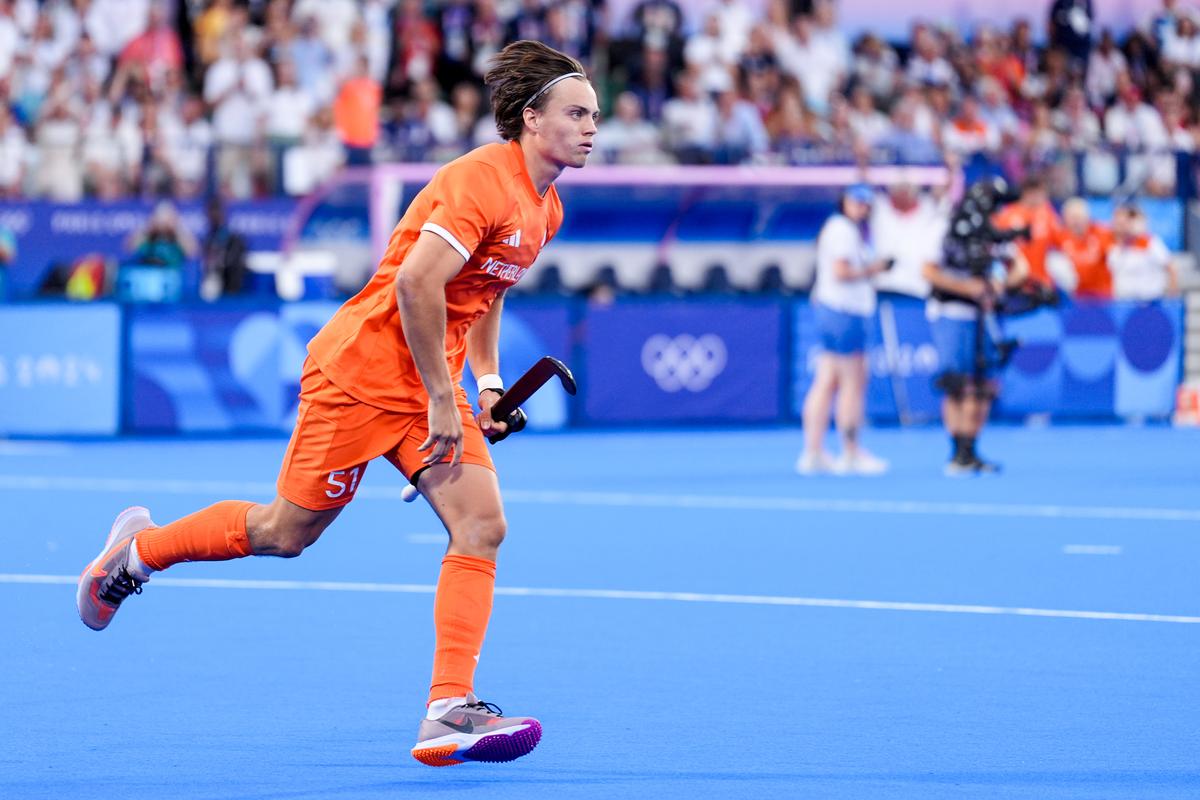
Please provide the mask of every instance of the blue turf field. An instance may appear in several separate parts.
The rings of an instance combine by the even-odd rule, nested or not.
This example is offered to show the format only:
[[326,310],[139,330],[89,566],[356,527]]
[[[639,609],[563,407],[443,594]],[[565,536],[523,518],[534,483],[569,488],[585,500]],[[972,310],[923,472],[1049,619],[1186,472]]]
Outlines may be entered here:
[[401,483],[385,462],[373,463],[357,501],[301,559],[181,565],[157,578],[100,634],[85,629],[74,614],[74,577],[98,550],[115,513],[134,502],[149,506],[160,524],[221,498],[268,499],[285,441],[0,443],[0,491],[10,515],[0,562],[4,639],[0,665],[0,797],[329,798],[387,797],[574,798],[1193,798],[1200,795],[1200,431],[1102,427],[990,430],[982,448],[1010,468],[998,479],[956,481],[940,477],[945,438],[934,430],[872,431],[868,442],[896,466],[886,479],[803,479],[791,474],[798,431],[630,433],[516,437],[495,450],[509,502],[510,537],[502,551],[495,611],[477,680],[480,694],[508,711],[538,715],[547,733],[540,747],[523,762],[432,770],[408,757],[430,672],[432,588],[445,538],[429,509],[397,501]]

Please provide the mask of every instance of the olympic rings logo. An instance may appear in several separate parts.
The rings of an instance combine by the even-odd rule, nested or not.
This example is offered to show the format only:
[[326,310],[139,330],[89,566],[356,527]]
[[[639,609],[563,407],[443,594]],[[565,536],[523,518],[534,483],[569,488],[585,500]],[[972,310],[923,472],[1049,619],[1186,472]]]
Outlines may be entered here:
[[643,346],[641,356],[643,368],[663,391],[673,393],[685,389],[692,392],[700,392],[708,388],[712,382],[724,369],[727,363],[727,349],[723,340],[718,335],[708,334],[697,337],[685,334],[673,337],[660,334],[649,337]]

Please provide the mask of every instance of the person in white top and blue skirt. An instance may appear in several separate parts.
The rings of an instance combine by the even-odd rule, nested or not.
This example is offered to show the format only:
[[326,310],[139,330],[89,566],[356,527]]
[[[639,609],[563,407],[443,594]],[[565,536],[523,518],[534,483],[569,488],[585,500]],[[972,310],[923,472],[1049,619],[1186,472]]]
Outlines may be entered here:
[[[864,417],[867,380],[866,331],[877,305],[872,278],[890,267],[890,262],[876,259],[863,235],[863,226],[870,214],[873,192],[869,186],[855,185],[843,192],[839,212],[827,219],[818,236],[816,282],[810,298],[823,350],[817,360],[816,373],[803,407],[804,449],[795,467],[802,474],[832,473],[841,474],[883,474],[889,465],[865,450],[858,441]],[[842,451],[836,459],[825,450],[824,444],[836,398],[836,424],[842,443]]]

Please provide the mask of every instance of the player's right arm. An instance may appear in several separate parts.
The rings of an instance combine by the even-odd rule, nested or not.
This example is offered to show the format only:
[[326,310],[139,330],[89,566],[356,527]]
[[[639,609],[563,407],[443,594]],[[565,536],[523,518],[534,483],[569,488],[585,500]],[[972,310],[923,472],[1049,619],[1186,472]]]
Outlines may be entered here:
[[423,231],[406,256],[396,276],[395,288],[404,336],[430,400],[428,412],[429,436],[418,450],[431,450],[423,461],[426,465],[437,463],[452,450],[455,467],[461,458],[463,431],[445,351],[446,329],[446,286],[462,269],[465,259],[451,244],[435,233]]

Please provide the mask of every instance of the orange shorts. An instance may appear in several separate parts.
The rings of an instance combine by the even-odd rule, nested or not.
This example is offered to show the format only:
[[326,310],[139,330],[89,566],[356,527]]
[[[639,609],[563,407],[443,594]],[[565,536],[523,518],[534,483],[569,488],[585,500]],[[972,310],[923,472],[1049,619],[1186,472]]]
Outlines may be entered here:
[[[426,466],[422,461],[427,453],[417,449],[428,436],[427,415],[396,412],[378,408],[356,400],[331,383],[309,357],[304,364],[297,422],[285,455],[277,483],[278,494],[303,508],[316,511],[344,506],[352,500],[360,484],[368,462],[381,454],[408,478]],[[482,434],[464,392],[458,389],[458,406],[462,415],[464,432],[462,462],[495,469]],[[442,461],[449,462],[452,456],[448,455]]]

